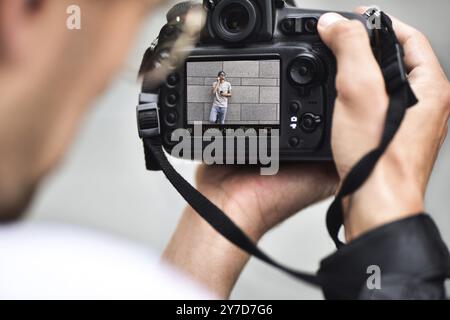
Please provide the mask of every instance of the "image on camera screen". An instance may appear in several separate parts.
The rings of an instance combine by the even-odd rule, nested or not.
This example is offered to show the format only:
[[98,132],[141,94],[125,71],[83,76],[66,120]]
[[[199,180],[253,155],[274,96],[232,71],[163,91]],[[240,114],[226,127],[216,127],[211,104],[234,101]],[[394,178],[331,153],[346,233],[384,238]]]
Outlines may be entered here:
[[195,122],[200,122],[205,125],[279,125],[280,93],[280,60],[266,60],[212,61],[190,61],[186,62],[187,108],[187,124],[191,126]]

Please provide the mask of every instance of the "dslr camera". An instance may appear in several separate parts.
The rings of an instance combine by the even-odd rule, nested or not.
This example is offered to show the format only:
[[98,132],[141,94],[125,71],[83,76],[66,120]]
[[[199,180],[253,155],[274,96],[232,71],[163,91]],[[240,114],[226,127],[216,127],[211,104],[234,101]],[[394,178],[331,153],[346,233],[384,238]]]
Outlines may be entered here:
[[[223,144],[223,156],[238,158],[243,151],[246,158],[255,150],[250,145],[253,140],[266,139],[268,143],[263,144],[267,149],[276,142],[279,161],[312,161],[332,159],[330,143],[333,107],[336,96],[335,83],[336,63],[332,53],[321,40],[317,31],[318,18],[326,11],[308,10],[290,6],[281,0],[204,0],[202,5],[206,11],[206,20],[200,36],[194,48],[190,48],[186,58],[167,78],[159,88],[159,120],[163,147],[170,153],[178,141],[172,137],[176,129],[185,129],[193,136],[192,145],[201,145],[202,151],[219,136],[225,136],[231,131],[243,133],[247,141],[243,149],[237,151],[239,144]],[[179,21],[187,4],[182,2],[167,14],[168,24],[160,31],[159,42],[168,41],[174,33],[170,20]],[[365,24],[367,19],[357,14],[341,12],[347,18],[360,20]],[[202,139],[203,134],[211,130],[215,132],[215,139]],[[180,157],[201,158],[198,152]],[[196,125],[201,125],[201,130],[195,130]],[[372,31],[367,27],[370,37]]]

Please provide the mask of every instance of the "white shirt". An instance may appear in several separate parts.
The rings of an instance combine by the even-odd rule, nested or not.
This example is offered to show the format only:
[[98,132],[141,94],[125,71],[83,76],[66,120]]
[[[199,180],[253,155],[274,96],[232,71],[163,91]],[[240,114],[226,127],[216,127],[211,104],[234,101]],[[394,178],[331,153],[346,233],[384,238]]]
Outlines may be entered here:
[[209,299],[214,298],[212,294],[172,268],[161,263],[158,257],[147,248],[107,235],[73,226],[51,223],[21,223],[10,225],[0,226],[0,299]]
[[[219,84],[219,87],[216,92],[214,98],[213,105],[221,107],[227,107],[228,105],[228,98],[221,95],[220,92],[227,93],[231,91],[231,85],[228,81],[224,81]],[[218,81],[214,82],[213,87],[217,86],[217,82]]]

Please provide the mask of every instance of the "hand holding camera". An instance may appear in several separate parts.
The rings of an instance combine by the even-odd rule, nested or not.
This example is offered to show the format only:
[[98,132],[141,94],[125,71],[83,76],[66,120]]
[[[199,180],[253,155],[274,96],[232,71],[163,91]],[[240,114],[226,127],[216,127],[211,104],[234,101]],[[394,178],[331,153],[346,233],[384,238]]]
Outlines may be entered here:
[[[450,85],[426,37],[418,31],[393,17],[394,28],[405,53],[405,60],[410,83],[419,101],[417,105],[409,109],[399,131],[365,184],[347,199],[344,222],[347,240],[351,240],[376,227],[415,213],[423,212],[425,190],[440,148],[446,135],[450,110]],[[338,91],[333,118],[332,143],[333,154],[340,179],[344,179],[350,168],[366,153],[375,147],[380,141],[388,103],[384,82],[377,64],[373,58],[364,28],[357,22],[350,21],[335,14],[327,14],[320,19],[319,31],[324,41],[333,51],[337,58],[338,70],[336,85]],[[368,8],[359,8],[357,12],[363,12]],[[359,72],[364,65],[364,73]],[[366,90],[360,91],[363,86]]]
[[[320,19],[318,29],[323,42],[335,53],[339,70],[336,81],[337,95],[333,120],[334,124],[331,141],[337,170],[337,175],[333,166],[316,164],[283,164],[277,176],[263,177],[251,168],[237,168],[226,166],[200,166],[197,175],[197,188],[225,211],[248,234],[256,241],[271,228],[301,209],[334,193],[338,183],[338,177],[342,180],[357,160],[379,142],[388,102],[380,70],[372,54],[367,34],[360,22],[350,21],[336,14],[326,14]],[[351,206],[347,201],[345,225],[346,236],[349,241],[378,226],[420,211],[423,206],[423,196],[434,162],[447,130],[447,123],[450,112],[449,84],[426,38],[417,31],[394,18],[394,27],[405,49],[407,66],[412,85],[421,102],[408,111],[402,127],[366,184],[352,196]],[[188,206],[174,237],[165,254],[166,259],[179,265],[222,297],[227,297],[249,257],[222,238]],[[175,248],[175,244],[180,245],[178,240],[187,236],[191,238],[190,246],[197,241],[202,256],[208,253],[211,263],[224,265],[222,277],[225,281],[219,283],[211,280],[204,271],[213,266],[195,264],[195,258],[185,262],[177,252],[184,249]],[[361,92],[360,87],[361,83],[368,90]],[[205,237],[210,241],[208,247],[204,243]]]

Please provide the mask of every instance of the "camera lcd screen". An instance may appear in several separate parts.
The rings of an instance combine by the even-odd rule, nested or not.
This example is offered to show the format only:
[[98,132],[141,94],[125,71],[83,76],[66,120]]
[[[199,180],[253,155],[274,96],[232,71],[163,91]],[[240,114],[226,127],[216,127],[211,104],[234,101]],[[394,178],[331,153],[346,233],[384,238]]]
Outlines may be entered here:
[[191,126],[195,122],[200,122],[205,125],[214,125],[218,126],[225,125],[253,126],[258,125],[280,125],[280,60],[270,59],[272,60],[244,60],[222,61],[187,61],[186,66],[187,124]]

